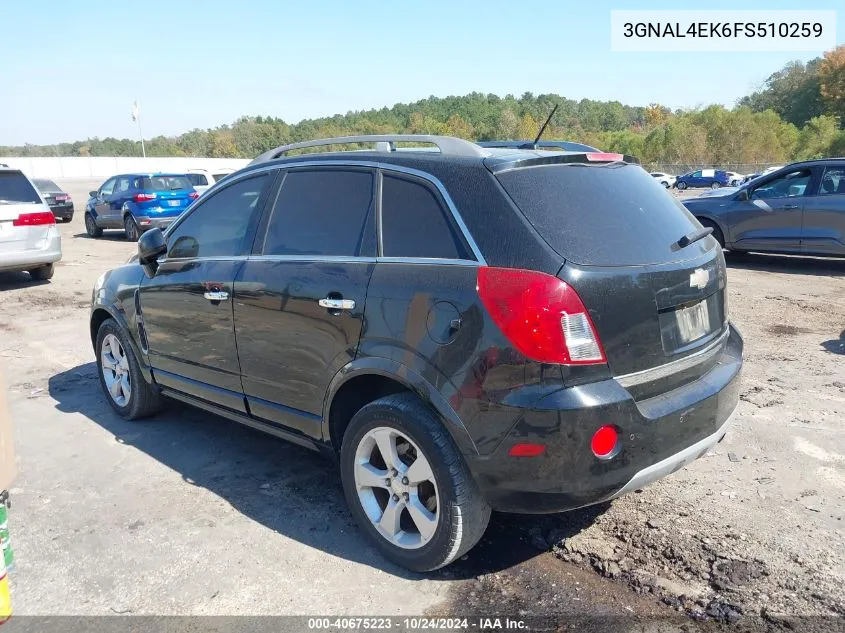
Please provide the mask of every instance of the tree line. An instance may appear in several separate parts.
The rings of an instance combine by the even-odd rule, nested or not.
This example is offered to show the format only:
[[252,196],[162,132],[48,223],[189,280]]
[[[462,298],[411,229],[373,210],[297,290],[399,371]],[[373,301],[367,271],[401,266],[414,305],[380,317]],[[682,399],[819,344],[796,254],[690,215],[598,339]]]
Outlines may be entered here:
[[[624,105],[618,101],[573,100],[554,94],[493,95],[474,92],[465,96],[431,97],[418,102],[301,121],[293,125],[273,116],[244,116],[231,124],[205,130],[196,129],[177,136],[144,139],[148,156],[191,156],[252,158],[272,147],[310,139],[363,134],[443,134],[474,140],[509,139],[532,139],[554,106],[559,107],[543,138],[571,140],[638,157],[646,164],[720,165],[730,163],[773,163],[845,154],[845,44],[808,63],[792,62],[769,77],[761,89],[739,100],[733,109],[718,105],[692,110],[673,110],[656,103],[644,107]],[[109,137],[51,145],[0,146],[0,156],[139,156],[140,142]]]

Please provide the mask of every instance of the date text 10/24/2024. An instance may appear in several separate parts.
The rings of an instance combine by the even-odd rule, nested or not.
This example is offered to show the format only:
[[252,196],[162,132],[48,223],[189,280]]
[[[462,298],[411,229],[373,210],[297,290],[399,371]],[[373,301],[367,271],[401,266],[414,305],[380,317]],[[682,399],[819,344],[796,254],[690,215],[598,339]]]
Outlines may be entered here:
[[422,630],[442,631],[453,630],[476,630],[481,631],[504,630],[523,630],[527,628],[526,621],[517,618],[503,617],[446,618],[438,617],[403,617],[399,618],[383,617],[320,617],[308,619],[308,630],[397,630],[401,631]]

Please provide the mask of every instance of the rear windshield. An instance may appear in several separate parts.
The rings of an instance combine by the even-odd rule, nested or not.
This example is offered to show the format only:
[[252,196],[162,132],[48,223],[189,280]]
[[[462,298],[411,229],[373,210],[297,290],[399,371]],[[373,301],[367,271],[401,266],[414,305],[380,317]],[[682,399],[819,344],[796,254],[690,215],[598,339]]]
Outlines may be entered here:
[[193,189],[192,185],[186,176],[156,176],[152,177],[144,177],[139,179],[140,183],[135,186],[141,189],[151,191],[165,191],[187,189]]
[[213,175],[215,182],[218,182],[222,180],[228,176],[232,174],[230,173],[221,173],[219,174],[215,174]]
[[25,176],[20,171],[0,171],[0,204],[35,203],[42,203],[41,198]]
[[40,191],[45,192],[59,192],[63,191],[52,181],[47,179],[34,179],[33,183]]
[[683,259],[683,253],[674,251],[672,246],[683,236],[698,228],[692,215],[643,169],[635,165],[589,165],[572,164],[529,167],[502,172],[496,175],[504,188],[541,236],[564,258],[578,264],[603,266],[624,265],[639,265]]

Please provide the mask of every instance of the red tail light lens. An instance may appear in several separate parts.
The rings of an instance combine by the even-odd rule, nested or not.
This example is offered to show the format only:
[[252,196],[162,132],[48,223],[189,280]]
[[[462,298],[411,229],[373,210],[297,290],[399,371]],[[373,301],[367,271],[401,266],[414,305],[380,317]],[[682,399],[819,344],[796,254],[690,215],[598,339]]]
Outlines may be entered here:
[[193,200],[197,199],[199,197],[199,193],[195,191],[193,191],[189,193],[189,198]]
[[510,448],[509,455],[515,457],[535,457],[544,453],[546,448],[544,444],[521,443],[520,444],[516,444]]
[[133,200],[136,202],[142,202],[154,200],[157,197],[155,193],[138,193],[133,196]]
[[37,212],[33,213],[28,213],[20,214],[17,219],[13,220],[12,224],[17,227],[24,226],[35,226],[55,224],[55,218],[52,212]]
[[606,425],[599,428],[592,437],[591,444],[591,448],[595,456],[601,459],[608,459],[616,454],[618,446],[618,434],[614,426],[610,425]]
[[478,270],[477,287],[479,297],[493,320],[509,340],[522,354],[538,362],[570,365],[606,363],[606,359],[599,339],[585,307],[574,289],[556,277],[535,271],[481,266]]
[[624,161],[624,155],[618,153],[596,152],[592,153],[586,153],[585,155],[588,161],[597,162],[603,162]]

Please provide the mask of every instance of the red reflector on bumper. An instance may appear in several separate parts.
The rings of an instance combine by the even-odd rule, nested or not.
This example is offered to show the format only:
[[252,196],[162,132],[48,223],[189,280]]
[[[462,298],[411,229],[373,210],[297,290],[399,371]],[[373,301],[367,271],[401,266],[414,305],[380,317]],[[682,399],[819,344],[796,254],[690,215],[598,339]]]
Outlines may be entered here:
[[592,437],[591,444],[591,448],[596,457],[606,459],[614,456],[617,451],[618,445],[618,434],[615,428],[610,425],[606,425],[599,428]]
[[509,451],[509,455],[515,457],[533,457],[538,456],[544,453],[546,446],[541,444],[521,443],[522,444],[517,444],[511,447]]

